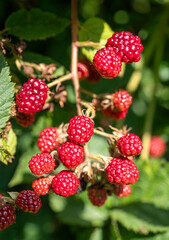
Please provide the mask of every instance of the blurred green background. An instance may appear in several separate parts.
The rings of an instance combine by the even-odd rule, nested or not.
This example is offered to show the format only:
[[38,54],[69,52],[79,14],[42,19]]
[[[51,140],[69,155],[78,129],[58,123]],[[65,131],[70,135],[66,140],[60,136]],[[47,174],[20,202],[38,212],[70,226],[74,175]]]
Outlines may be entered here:
[[[132,194],[128,198],[120,199],[109,197],[106,205],[100,208],[94,207],[88,200],[86,192],[65,199],[54,195],[41,197],[43,204],[42,208],[36,215],[17,211],[16,223],[6,230],[0,233],[0,240],[48,240],[65,239],[98,240],[107,239],[128,240],[144,239],[165,240],[169,239],[169,180],[168,149],[162,159],[151,159],[147,162],[139,158],[136,163],[140,171],[140,180],[132,186]],[[121,88],[127,88],[133,96],[133,103],[125,120],[117,122],[109,119],[105,119],[101,113],[96,114],[95,126],[104,126],[105,130],[109,132],[108,123],[119,128],[124,124],[132,128],[132,132],[144,137],[146,132],[163,137],[168,145],[169,139],[169,123],[168,119],[169,101],[169,0],[113,0],[78,0],[78,12],[79,24],[83,26],[84,22],[92,17],[98,17],[107,22],[113,31],[130,31],[134,34],[138,34],[142,40],[144,47],[142,61],[136,64],[127,65],[123,76],[119,79],[101,79],[96,85],[85,81],[81,82],[82,87],[96,93],[113,92]],[[31,183],[35,178],[30,172],[27,165],[30,158],[38,152],[37,143],[39,132],[47,126],[58,126],[63,122],[68,122],[76,113],[74,93],[72,84],[65,83],[68,94],[68,100],[63,109],[57,103],[53,113],[43,112],[38,113],[35,124],[25,129],[18,125],[14,119],[12,123],[13,129],[17,136],[17,149],[14,161],[7,166],[0,162],[0,192],[5,194],[9,191],[20,191],[24,189],[31,189]],[[43,55],[43,62],[49,63],[55,61],[62,65],[68,70],[70,69],[71,43],[71,24],[64,31],[54,37],[44,40],[27,42],[27,51]],[[0,30],[4,29],[5,22],[9,15],[18,10],[24,8],[28,9],[36,8],[56,14],[71,21],[71,1],[33,0],[0,0]],[[106,139],[94,135],[89,144],[90,153],[108,155]],[[26,77],[18,72],[14,72],[21,83],[27,81]],[[29,54],[25,54],[25,59],[29,58]],[[30,55],[36,61],[38,57]],[[13,36],[12,41],[17,41]],[[84,99],[88,100],[83,94]]]

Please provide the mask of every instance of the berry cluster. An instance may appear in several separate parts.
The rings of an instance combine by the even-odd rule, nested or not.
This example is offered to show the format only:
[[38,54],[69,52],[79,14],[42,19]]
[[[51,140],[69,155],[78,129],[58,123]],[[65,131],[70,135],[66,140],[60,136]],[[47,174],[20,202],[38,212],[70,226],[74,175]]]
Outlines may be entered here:
[[16,102],[18,109],[18,111],[23,113],[30,114],[34,114],[42,110],[45,103],[47,97],[47,93],[49,89],[42,79],[40,79],[30,78],[27,83],[24,83],[22,87],[18,93],[16,95]]
[[[66,140],[61,139],[59,130],[54,127],[47,127],[40,132],[37,144],[41,152],[32,157],[29,162],[29,168],[33,174],[40,176],[32,182],[32,187],[34,191],[26,190],[20,192],[12,203],[0,201],[0,230],[4,230],[15,222],[15,209],[18,208],[26,212],[37,213],[41,206],[41,201],[38,195],[45,195],[51,193],[66,197],[79,193],[87,189],[88,193],[88,197],[92,204],[99,207],[105,203],[108,195],[114,194],[119,198],[130,195],[131,191],[130,184],[134,184],[139,178],[139,171],[134,162],[134,157],[139,155],[143,148],[141,140],[137,135],[130,133],[123,129],[120,132],[115,130],[113,134],[109,134],[108,142],[110,146],[111,153],[111,157],[93,156],[88,153],[86,144],[98,129],[94,129],[94,121],[89,117],[89,108],[85,115],[76,116],[70,119],[69,124],[64,126],[67,130],[66,136]],[[144,50],[140,38],[128,32],[121,32],[119,33],[114,33],[112,37],[108,39],[105,47],[97,51],[93,60],[93,65],[86,60],[86,65],[81,62],[78,63],[78,78],[83,80],[85,77],[88,81],[95,82],[99,80],[100,75],[105,78],[113,78],[118,76],[121,70],[122,62],[130,63],[137,62],[141,59],[140,53]],[[49,89],[42,79],[31,78],[25,83],[16,95],[16,102],[18,110],[16,117],[17,122],[24,127],[31,125],[35,119],[35,113],[42,110],[47,97],[47,93]],[[129,108],[132,103],[132,97],[126,90],[120,90],[111,95],[109,99],[110,101],[106,107],[100,108],[105,115],[115,119],[120,119],[125,118]],[[163,154],[165,150],[165,145],[155,136],[151,142],[150,154],[157,157]],[[64,167],[68,168],[68,170],[63,170],[53,175],[52,173],[58,166],[60,161]],[[91,162],[92,159],[100,162]],[[102,132],[101,136],[107,134]]]
[[121,70],[122,61],[123,62],[130,63],[134,62],[138,62],[141,58],[140,54],[143,50],[143,46],[139,37],[138,36],[134,36],[132,33],[128,32],[118,32],[120,33],[115,32],[112,36],[112,37],[107,40],[106,47],[101,49],[97,51],[94,57],[93,62],[97,70],[103,78],[113,78],[118,76]]

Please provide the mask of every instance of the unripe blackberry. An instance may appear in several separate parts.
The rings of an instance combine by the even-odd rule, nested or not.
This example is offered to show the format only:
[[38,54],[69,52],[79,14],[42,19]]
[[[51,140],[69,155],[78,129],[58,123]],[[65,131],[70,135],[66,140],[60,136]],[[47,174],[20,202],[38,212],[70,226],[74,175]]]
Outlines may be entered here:
[[6,205],[1,206],[0,209],[0,231],[4,230],[14,223],[16,218],[16,215],[14,214],[15,212],[12,205],[4,204]]
[[41,207],[41,201],[39,197],[34,191],[28,190],[22,190],[24,191],[20,192],[16,200],[17,206],[25,212],[28,212],[37,213],[38,211]]
[[79,79],[83,79],[87,77],[88,77],[89,73],[88,68],[84,63],[80,62],[79,61],[77,65],[78,69],[78,77]]
[[139,176],[139,172],[137,168],[133,162],[127,159],[116,158],[112,158],[111,162],[110,163],[107,167],[106,169],[107,177],[110,183],[116,183],[131,184],[135,183],[138,180]]
[[27,83],[24,83],[22,87],[18,93],[16,95],[16,103],[18,107],[18,111],[21,112],[29,114],[34,114],[37,112],[42,110],[46,100],[47,96],[47,92],[49,89],[42,79],[40,79],[30,78]]
[[151,138],[150,145],[150,156],[157,158],[161,157],[165,152],[166,150],[166,144],[163,139],[159,136],[154,136]]
[[97,186],[92,186],[88,188],[88,197],[90,201],[91,201],[94,206],[98,206],[98,207],[102,206],[105,202],[107,198],[107,193],[106,189],[100,188]]
[[18,124],[24,127],[28,127],[28,126],[32,125],[32,124],[35,120],[35,115],[33,114],[29,114],[18,112],[17,112],[16,116],[16,120]]
[[80,184],[80,182],[76,176],[70,171],[66,170],[62,171],[55,176],[52,181],[52,186],[56,194],[61,196],[66,197],[70,196],[76,193],[76,191]]
[[54,127],[47,127],[45,128],[40,132],[38,142],[37,144],[41,152],[45,153],[49,153],[55,149],[58,145],[59,142],[57,134],[57,129]]
[[120,184],[115,184],[114,187],[114,194],[119,198],[125,197],[130,195],[131,193],[131,189],[130,185]]
[[54,169],[55,165],[55,161],[50,154],[46,153],[40,153],[36,154],[36,156],[33,156],[29,162],[29,167],[33,174],[38,175],[49,174]]
[[141,139],[136,135],[131,133],[127,133],[126,135],[121,137],[121,138],[118,139],[117,144],[116,144],[118,149],[122,155],[127,156],[136,156],[140,154],[143,148]]
[[63,164],[66,167],[70,169],[74,169],[77,166],[83,162],[84,158],[84,148],[81,146],[72,142],[68,141],[66,141],[59,146],[57,150],[59,159]]
[[107,40],[106,48],[107,47],[112,47],[114,52],[122,59],[120,60],[127,63],[138,62],[141,58],[140,54],[143,50],[143,46],[139,37],[138,36],[134,36],[132,33],[128,32],[115,32],[112,36],[112,37]]
[[69,126],[67,132],[69,136],[68,135],[69,140],[78,144],[83,144],[89,141],[94,132],[93,133],[94,123],[89,117],[81,116],[76,116],[69,120]]
[[118,76],[121,70],[121,67],[122,65],[120,57],[113,51],[113,48],[109,47],[107,48],[103,48],[97,51],[94,57],[93,62],[95,66],[95,67],[100,74],[103,78],[110,78],[110,79]]
[[116,120],[123,119],[126,117],[128,110],[120,111],[118,112],[117,110],[117,112],[111,109],[111,107],[109,107],[105,109],[102,109],[102,113],[106,116],[108,117]]
[[32,183],[32,187],[34,191],[35,191],[37,195],[44,195],[48,194],[52,183],[52,177],[50,176],[48,177],[41,177],[37,179],[35,179]]
[[129,95],[127,91],[123,90],[119,91],[116,91],[114,95],[113,100],[114,108],[119,112],[128,110],[128,109],[132,102],[132,96],[130,94]]

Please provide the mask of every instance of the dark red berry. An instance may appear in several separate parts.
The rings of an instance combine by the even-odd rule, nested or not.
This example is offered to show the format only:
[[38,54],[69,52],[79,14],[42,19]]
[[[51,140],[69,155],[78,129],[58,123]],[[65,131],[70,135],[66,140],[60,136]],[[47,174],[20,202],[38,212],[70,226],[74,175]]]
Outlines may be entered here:
[[88,68],[88,72],[89,72],[87,79],[86,77],[86,80],[91,83],[96,83],[100,80],[101,76],[100,75],[96,69],[93,63],[92,63],[88,60],[86,58],[85,63]]
[[110,183],[115,183],[132,184],[134,183],[138,180],[139,176],[139,172],[137,168],[133,162],[127,159],[115,158],[113,158],[110,163],[107,167],[106,169],[107,177]]
[[40,153],[36,154],[36,156],[33,156],[29,162],[29,167],[33,174],[38,175],[48,174],[54,169],[55,165],[55,161],[50,154],[46,153]]
[[48,177],[41,177],[37,179],[34,180],[32,184],[32,187],[34,191],[35,191],[37,195],[44,195],[48,194],[52,183],[52,177],[50,176]]
[[38,211],[41,207],[41,200],[37,194],[33,191],[29,190],[22,190],[24,191],[20,192],[16,200],[17,206],[25,212],[28,212],[37,213]]
[[35,115],[33,114],[29,114],[18,112],[17,112],[16,116],[16,120],[18,124],[24,127],[28,127],[28,126],[32,125],[32,124],[35,120]]
[[119,55],[119,57],[122,59],[120,60],[127,63],[138,62],[141,58],[140,54],[143,50],[143,46],[139,37],[138,36],[134,36],[132,33],[128,32],[115,32],[112,36],[112,37],[107,40],[106,48],[107,47],[112,47],[114,52]]
[[94,57],[93,62],[95,66],[95,67],[100,74],[103,78],[110,78],[110,79],[118,76],[121,70],[121,67],[122,65],[120,57],[113,51],[113,48],[109,47],[107,48],[103,48],[97,51]]
[[62,171],[55,176],[52,181],[52,186],[56,194],[61,196],[66,197],[70,196],[76,193],[76,191],[80,184],[80,182],[76,176],[70,171],[66,170]]
[[105,109],[102,109],[102,113],[106,116],[108,117],[116,120],[123,119],[126,117],[128,110],[120,111],[119,112],[117,111],[112,110],[111,107],[109,107]]
[[16,95],[16,103],[18,107],[18,111],[21,112],[29,114],[34,114],[37,112],[42,110],[46,100],[47,96],[47,92],[49,89],[42,79],[29,78],[28,82],[24,83],[22,87],[18,93]]
[[40,132],[38,142],[37,144],[41,152],[45,153],[49,153],[55,149],[58,145],[59,142],[57,134],[57,129],[54,127],[47,127],[45,128]]
[[127,156],[136,156],[140,154],[143,148],[141,139],[136,135],[131,133],[127,133],[126,135],[121,137],[121,138],[118,139],[117,144],[116,144],[118,149],[122,155]]
[[1,206],[0,209],[0,231],[4,230],[14,223],[16,218],[15,212],[12,205],[4,204],[6,205]]
[[165,153],[166,149],[166,144],[163,139],[159,136],[154,136],[151,138],[150,145],[150,155],[153,157],[158,158],[160,157]]
[[77,66],[78,68],[78,77],[79,79],[83,79],[87,77],[88,77],[89,73],[88,68],[84,63],[80,62],[79,61]]
[[125,197],[130,195],[131,193],[131,189],[130,185],[120,184],[115,184],[114,187],[114,194],[119,198]]
[[83,162],[84,158],[84,148],[81,146],[72,142],[68,141],[66,141],[59,146],[57,150],[59,159],[63,164],[66,167],[70,169],[73,169],[81,163]]
[[118,112],[119,110],[119,112],[128,110],[128,109],[132,102],[132,96],[130,94],[129,95],[127,91],[123,90],[119,91],[116,91],[114,95],[113,100],[114,107]]
[[83,144],[89,141],[94,132],[93,133],[94,123],[89,117],[81,116],[76,116],[69,120],[69,126],[67,132],[69,136],[68,135],[69,140],[74,142],[78,144]]
[[98,186],[92,186],[88,188],[88,197],[90,201],[91,201],[94,206],[98,206],[98,207],[102,206],[105,202],[107,198],[107,191],[105,189],[97,187]]

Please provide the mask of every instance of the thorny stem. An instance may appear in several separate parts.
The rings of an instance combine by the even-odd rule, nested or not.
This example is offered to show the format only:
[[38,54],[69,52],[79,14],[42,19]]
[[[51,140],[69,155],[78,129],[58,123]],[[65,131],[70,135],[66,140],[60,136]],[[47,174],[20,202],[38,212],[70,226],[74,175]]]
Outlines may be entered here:
[[50,88],[58,84],[59,83],[60,83],[64,81],[69,80],[72,78],[72,73],[71,73],[64,75],[59,78],[48,84],[47,84],[49,88]]
[[77,0],[72,0],[72,47],[71,62],[71,66],[72,78],[74,86],[76,98],[76,103],[78,116],[79,115],[81,114],[81,110],[80,99],[81,99],[80,92],[80,86],[78,76],[77,66],[78,56],[78,47],[76,43],[77,41]]

